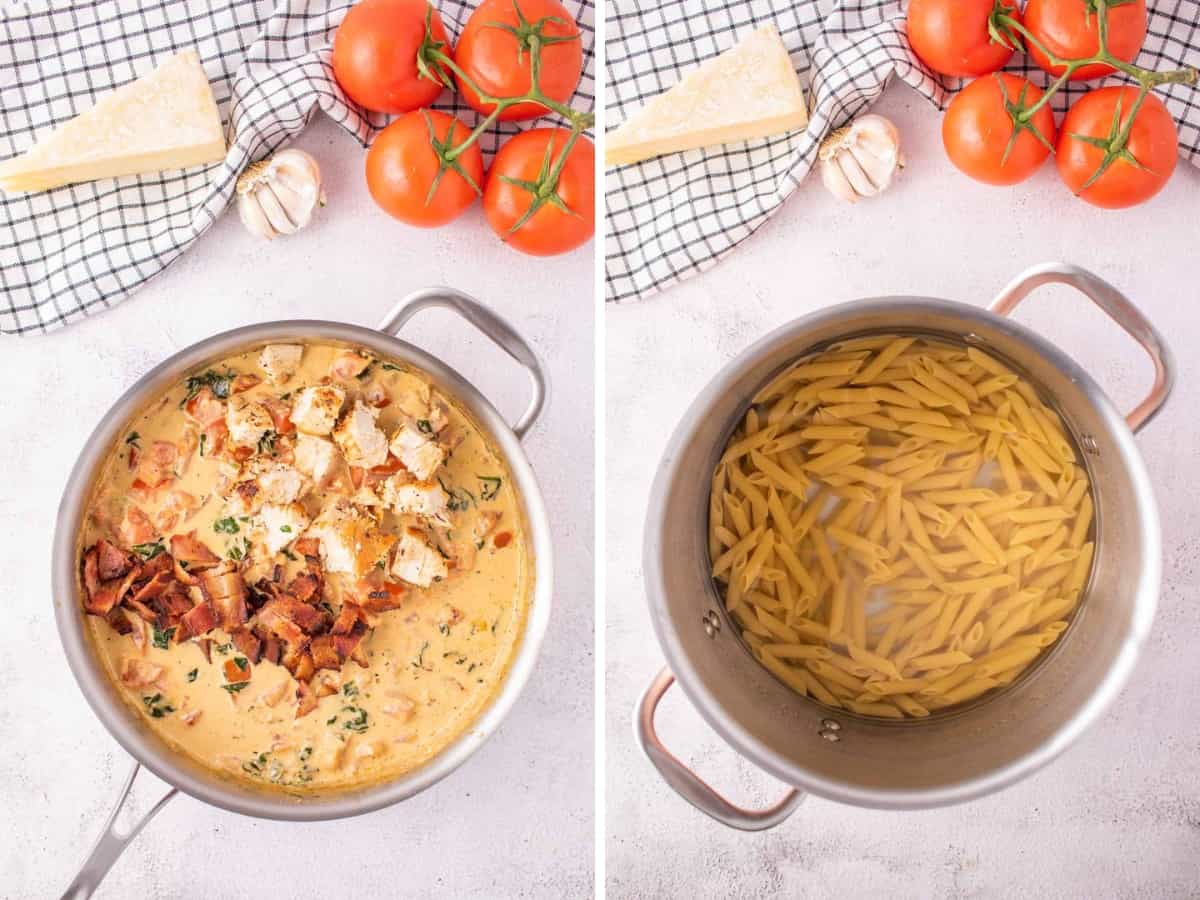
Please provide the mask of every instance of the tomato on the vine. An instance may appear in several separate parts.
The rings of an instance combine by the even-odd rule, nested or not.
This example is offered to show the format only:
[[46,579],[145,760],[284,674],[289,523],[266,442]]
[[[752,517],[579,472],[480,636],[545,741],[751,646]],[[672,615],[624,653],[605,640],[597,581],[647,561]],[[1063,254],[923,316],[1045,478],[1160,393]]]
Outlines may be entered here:
[[[907,15],[907,30],[910,43],[917,56],[930,68],[941,74],[960,77],[977,76],[1001,70],[1013,54],[1015,39],[994,24],[994,17],[1002,13],[1020,22],[1021,16],[1014,0],[911,0]],[[997,40],[997,35],[1010,43],[1006,44]]]
[[[583,70],[583,54],[579,28],[570,13],[556,0],[484,0],[470,16],[454,50],[454,61],[482,92],[495,98],[519,97],[530,91],[532,59],[537,55],[539,68],[539,86],[544,96],[563,104],[573,95]],[[536,118],[546,113],[546,106],[533,102],[522,102],[506,108],[498,117],[505,121]],[[483,101],[462,75],[457,78],[459,90],[468,104],[477,111],[486,115],[494,109],[494,105]]]
[[1015,184],[1028,178],[1045,162],[1053,147],[1056,135],[1054,120],[1049,104],[1042,105],[1026,122],[1024,114],[1042,98],[1042,91],[1025,79],[1009,73],[993,73],[973,81],[957,94],[947,109],[943,122],[943,141],[949,157],[956,167],[974,179],[993,185]]
[[1113,86],[1090,91],[1073,104],[1063,122],[1057,148],[1057,166],[1063,181],[1083,200],[1099,207],[1112,209],[1128,207],[1147,201],[1164,187],[1176,167],[1178,155],[1178,136],[1176,126],[1164,104],[1152,94],[1147,94],[1130,123],[1139,92],[1135,87]]
[[350,9],[333,38],[332,65],[336,81],[354,101],[368,110],[390,113],[404,113],[432,104],[444,86],[429,74],[422,74],[418,66],[418,53],[426,38],[426,18],[429,14],[429,31],[432,41],[445,45],[448,39],[441,18],[424,0],[362,0]]
[[[1082,59],[1095,55],[1099,49],[1099,16],[1093,0],[1028,0],[1023,21],[1030,32],[1051,54],[1062,59]],[[1107,42],[1109,51],[1119,59],[1130,63],[1141,49],[1147,33],[1147,13],[1145,0],[1126,0],[1118,5],[1110,2],[1107,6]],[[1094,79],[1111,74],[1116,70],[1103,62],[1082,66],[1071,75],[1071,81]],[[1026,40],[1027,50],[1039,68],[1060,76],[1065,69],[1053,66],[1034,41]]]
[[484,211],[494,232],[514,248],[531,255],[546,256],[561,254],[585,243],[594,233],[594,146],[584,135],[577,135],[564,159],[563,154],[572,134],[564,128],[536,128],[519,134],[503,144],[493,161],[483,196]]
[[452,221],[471,205],[480,193],[484,172],[481,152],[477,141],[461,152],[454,152],[472,132],[457,118],[442,111],[421,109],[401,116],[379,133],[367,154],[366,170],[369,192],[378,205],[397,219],[421,227],[436,227]]

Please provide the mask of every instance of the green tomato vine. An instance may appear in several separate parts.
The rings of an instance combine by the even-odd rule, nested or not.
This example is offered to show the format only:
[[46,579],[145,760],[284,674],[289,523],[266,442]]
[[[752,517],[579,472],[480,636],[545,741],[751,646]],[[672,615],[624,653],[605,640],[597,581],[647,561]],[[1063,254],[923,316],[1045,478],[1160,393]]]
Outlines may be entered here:
[[477,96],[482,104],[493,108],[457,145],[453,141],[453,126],[444,141],[438,141],[429,116],[425,116],[431,146],[439,161],[439,170],[426,201],[431,200],[445,170],[452,170],[463,176],[479,196],[482,189],[465,175],[458,160],[499,118],[505,110],[522,103],[533,103],[561,116],[569,125],[569,136],[560,153],[552,158],[553,139],[548,142],[545,158],[535,181],[524,181],[501,176],[505,182],[528,191],[532,197],[530,207],[511,229],[510,234],[526,223],[542,207],[550,205],[570,214],[579,214],[568,208],[558,193],[559,178],[569,155],[580,136],[595,123],[593,114],[576,110],[546,95],[541,87],[542,52],[547,46],[580,40],[580,35],[554,35],[547,32],[550,24],[565,26],[571,24],[558,16],[546,16],[530,22],[519,7],[519,0],[512,0],[518,21],[516,26],[491,21],[485,26],[508,32],[517,41],[517,59],[520,64],[528,55],[530,71],[530,89],[519,96],[499,97],[485,92],[453,59],[445,42],[435,40],[432,33],[432,6],[427,6],[424,39],[417,53],[417,67],[420,75],[455,90],[454,75]]
[[1072,59],[1060,57],[1050,51],[1000,0],[996,0],[996,5],[989,17],[988,28],[992,40],[1011,49],[1024,49],[1022,42],[1037,49],[1053,68],[1063,70],[1047,88],[1038,101],[1025,106],[1023,93],[1016,103],[1011,102],[1002,86],[1006,107],[1015,131],[1004,156],[1005,160],[1020,131],[1028,130],[1054,153],[1053,148],[1032,122],[1033,117],[1067,84],[1073,74],[1086,66],[1104,64],[1126,75],[1138,84],[1138,93],[1126,120],[1122,123],[1122,108],[1118,101],[1109,133],[1103,138],[1071,133],[1072,138],[1086,142],[1104,151],[1102,163],[1079,190],[1084,190],[1093,184],[1119,159],[1144,169],[1128,148],[1129,137],[1135,120],[1147,95],[1156,88],[1168,84],[1196,84],[1200,74],[1195,68],[1186,68],[1162,72],[1144,68],[1116,57],[1109,49],[1109,9],[1130,3],[1134,0],[1087,0],[1086,21],[1096,16],[1097,36],[1097,52],[1091,56]]

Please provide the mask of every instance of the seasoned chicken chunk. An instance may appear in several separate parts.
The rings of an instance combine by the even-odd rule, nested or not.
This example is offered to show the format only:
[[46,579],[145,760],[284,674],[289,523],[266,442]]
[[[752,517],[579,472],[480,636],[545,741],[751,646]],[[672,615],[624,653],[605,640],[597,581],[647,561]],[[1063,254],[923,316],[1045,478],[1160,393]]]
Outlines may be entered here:
[[248,470],[257,484],[261,498],[266,502],[277,504],[289,504],[301,499],[307,491],[308,485],[305,478],[297,468],[280,462],[259,459],[253,461]]
[[235,395],[229,399],[226,421],[230,438],[235,445],[253,447],[274,427],[274,422],[268,410],[261,404],[249,399],[242,395]]
[[376,425],[377,411],[363,405],[361,401],[357,401],[352,409],[346,413],[333,432],[333,438],[342,452],[347,462],[352,466],[367,468],[383,465],[387,461],[388,451],[388,443],[385,435]]
[[391,451],[419,481],[430,481],[445,459],[445,452],[433,438],[432,431],[425,433],[417,422],[405,422],[395,433],[388,446]]
[[322,385],[304,388],[297,395],[292,409],[290,418],[300,432],[318,435],[327,435],[333,430],[345,398],[344,391],[334,386]]
[[297,469],[310,479],[318,487],[324,487],[337,472],[338,462],[338,451],[330,440],[303,433],[298,433],[294,449],[294,462]]
[[326,507],[308,529],[307,535],[320,541],[321,559],[326,570],[345,573],[360,577],[366,574],[382,559],[395,541],[395,536],[381,531],[373,520],[362,514],[349,501],[339,500]]
[[269,553],[273,555],[283,550],[309,526],[310,520],[303,507],[298,503],[281,504],[265,503],[260,511],[260,518],[265,531],[264,542]]
[[442,580],[448,576],[447,562],[436,549],[426,541],[424,532],[414,528],[406,528],[402,534],[396,547],[391,568],[392,574],[404,581],[422,587],[429,587],[433,582]]
[[299,367],[303,352],[302,346],[286,344],[272,344],[265,347],[260,355],[259,364],[273,385],[281,385],[285,383],[295,374]]
[[449,497],[445,490],[437,482],[415,482],[408,474],[402,472],[390,477],[379,486],[379,497],[398,514],[409,514],[434,519],[440,522],[445,522]]
[[431,395],[427,419],[434,434],[439,434],[449,423],[450,405],[438,392],[434,391]]

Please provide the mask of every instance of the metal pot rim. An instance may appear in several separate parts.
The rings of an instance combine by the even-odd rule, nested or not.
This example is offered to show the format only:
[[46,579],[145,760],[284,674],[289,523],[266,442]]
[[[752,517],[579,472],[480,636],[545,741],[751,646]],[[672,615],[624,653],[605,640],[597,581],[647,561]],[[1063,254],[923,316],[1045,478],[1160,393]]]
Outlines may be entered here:
[[[721,368],[689,406],[673,432],[656,473],[647,514],[643,562],[652,623],[671,672],[707,723],[741,754],[781,781],[823,798],[859,806],[886,809],[923,809],[970,801],[1009,786],[1052,761],[1117,697],[1131,674],[1140,647],[1150,631],[1161,583],[1162,561],[1160,525],[1150,480],[1127,423],[1089,374],[1057,346],[1021,324],[983,308],[958,301],[910,295],[890,295],[843,302],[794,319],[768,333]],[[672,526],[663,516],[680,451],[691,443],[700,422],[729,383],[768,352],[784,344],[795,343],[797,356],[804,352],[803,336],[818,326],[834,324],[848,313],[883,312],[904,315],[932,310],[976,320],[1021,341],[1052,362],[1083,389],[1110,428],[1122,452],[1139,499],[1138,513],[1151,536],[1147,566],[1141,575],[1130,633],[1102,682],[1056,734],[1030,754],[985,775],[935,789],[861,789],[816,775],[771,751],[709,697],[666,611],[664,573],[655,537]]]
[[[291,319],[247,325],[205,338],[169,356],[140,378],[105,413],[88,438],[66,482],[56,519],[51,576],[56,623],[67,660],[84,697],[107,730],[127,752],[161,779],[201,801],[232,812],[260,818],[299,821],[335,819],[367,813],[400,802],[435,784],[462,764],[494,733],[512,708],[533,671],[548,624],[552,592],[552,552],[547,515],[538,484],[517,434],[481,392],[450,366],[425,351],[380,329],[329,320]],[[233,784],[228,787],[139,725],[108,691],[106,674],[92,650],[77,595],[76,560],[78,532],[94,476],[129,419],[182,374],[246,348],[278,340],[343,342],[363,347],[410,364],[426,373],[467,409],[499,447],[515,479],[528,524],[534,557],[534,585],[521,638],[502,684],[473,723],[431,760],[397,779],[324,795],[312,800],[296,800],[282,793],[254,792]]]

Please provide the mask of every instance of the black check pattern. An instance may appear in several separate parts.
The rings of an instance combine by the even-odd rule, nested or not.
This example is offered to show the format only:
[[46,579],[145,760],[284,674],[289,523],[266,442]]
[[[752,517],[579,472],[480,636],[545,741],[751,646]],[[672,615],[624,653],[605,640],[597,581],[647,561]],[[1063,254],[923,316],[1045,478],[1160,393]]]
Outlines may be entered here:
[[[902,0],[748,0],[721,3],[696,0],[609,0],[606,24],[606,121],[611,129],[654,96],[674,85],[690,67],[733,46],[743,34],[763,24],[774,22],[806,87],[812,120],[805,131],[760,140],[672,154],[609,170],[606,177],[606,300],[619,303],[648,297],[717,263],[777,211],[813,167],[821,139],[875,102],[891,78],[900,78],[942,109],[962,82],[933,75],[911,54],[905,34]],[[1137,63],[1157,70],[1200,65],[1200,0],[1151,0],[1148,35]],[[1182,157],[1200,167],[1200,88],[1173,85],[1158,92],[1178,124]],[[1019,54],[1011,66],[1043,86],[1048,77]],[[1053,99],[1057,112],[1095,83],[1070,86]]]
[[[19,154],[33,144],[37,134],[89,108],[100,94],[133,80],[183,48],[195,48],[210,79],[230,144],[225,161],[210,166],[76,184],[41,193],[0,195],[0,334],[46,333],[114,305],[175,260],[227,208],[242,168],[289,142],[321,109],[365,145],[390,121],[386,115],[363,112],[347,99],[333,79],[330,61],[332,35],[352,3],[263,0],[213,0],[209,2],[108,0],[101,2],[10,4],[0,12],[0,159]],[[573,104],[585,110],[594,106],[594,8],[590,0],[563,0],[584,34],[585,71]],[[436,2],[449,33],[459,34],[476,3],[442,0]],[[480,143],[489,158],[501,140],[531,123],[502,123]],[[475,123],[478,116],[447,91],[436,105]]]

